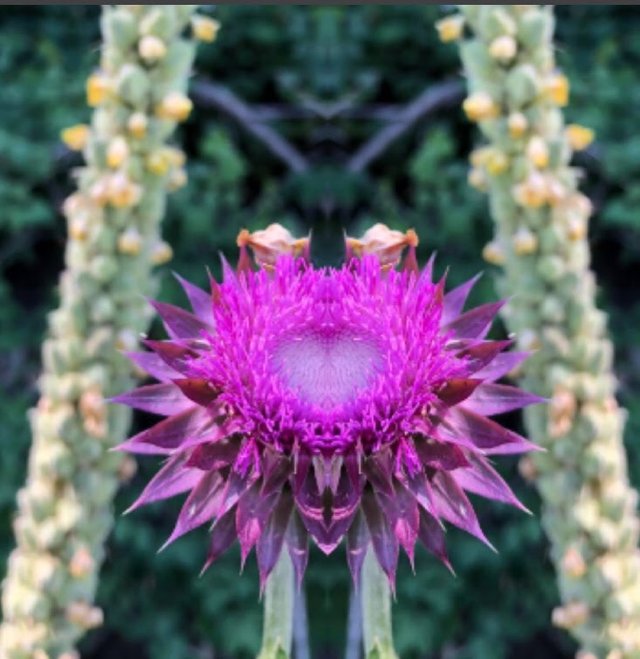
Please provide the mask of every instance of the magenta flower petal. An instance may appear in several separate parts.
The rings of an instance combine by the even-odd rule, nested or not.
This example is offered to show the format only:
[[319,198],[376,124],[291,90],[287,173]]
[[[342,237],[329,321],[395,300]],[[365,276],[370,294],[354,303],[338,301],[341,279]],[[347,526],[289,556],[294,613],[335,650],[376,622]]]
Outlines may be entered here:
[[413,563],[415,543],[420,542],[448,566],[443,522],[447,522],[487,542],[466,492],[522,507],[485,456],[526,452],[537,447],[488,417],[540,402],[540,398],[495,381],[520,364],[526,354],[505,352],[513,342],[485,339],[502,301],[462,312],[475,278],[445,295],[445,281],[432,282],[432,262],[419,274],[413,261],[403,270],[395,270],[372,255],[351,260],[340,268],[315,268],[304,259],[284,255],[253,272],[246,261],[238,274],[223,260],[223,283],[212,281],[210,294],[178,277],[194,312],[153,301],[170,337],[166,341],[144,341],[150,353],[131,353],[131,359],[158,381],[117,397],[117,402],[168,417],[119,446],[120,450],[169,456],[165,464],[132,507],[182,493],[189,493],[168,543],[201,524],[213,522],[205,569],[238,538],[243,562],[255,548],[263,587],[282,550],[289,550],[300,583],[308,560],[309,537],[326,554],[346,540],[348,565],[356,581],[369,546],[392,583],[401,547]]

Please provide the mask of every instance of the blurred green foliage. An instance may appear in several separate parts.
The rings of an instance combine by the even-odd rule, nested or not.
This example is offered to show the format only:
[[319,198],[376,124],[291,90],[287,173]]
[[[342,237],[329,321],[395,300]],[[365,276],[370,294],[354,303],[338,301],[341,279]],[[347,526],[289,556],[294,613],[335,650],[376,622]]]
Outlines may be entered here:
[[[418,124],[371,165],[366,175],[349,174],[340,166],[381,124],[364,113],[346,112],[330,123],[308,110],[303,118],[282,120],[272,124],[310,160],[309,171],[295,175],[229,117],[198,107],[180,134],[188,154],[190,185],[171,198],[165,232],[177,255],[171,268],[204,285],[206,264],[217,273],[219,249],[234,259],[236,234],[241,227],[256,228],[277,220],[302,233],[313,227],[323,260],[337,259],[323,247],[340,240],[343,227],[354,234],[380,219],[398,228],[414,226],[422,237],[421,257],[437,249],[440,272],[447,264],[453,284],[484,268],[479,252],[492,233],[484,198],[466,186],[466,156],[477,137],[458,110],[442,112]],[[16,490],[23,480],[29,439],[26,411],[34,402],[45,313],[55,305],[55,285],[61,265],[65,231],[59,205],[72,188],[72,170],[81,162],[58,143],[59,129],[88,118],[83,89],[85,77],[97,61],[99,7],[86,6],[4,7],[0,13],[0,209],[0,417],[0,561],[4,560],[12,543],[10,525]],[[438,43],[432,25],[442,12],[439,7],[414,5],[329,7],[221,5],[215,12],[224,25],[216,44],[202,45],[195,73],[226,85],[251,104],[308,108],[339,102],[353,110],[406,103],[427,87],[460,75],[456,47]],[[592,236],[603,306],[611,313],[623,403],[630,409],[629,440],[640,434],[640,299],[634,284],[640,274],[640,141],[634,109],[640,105],[640,13],[622,6],[564,6],[558,9],[559,60],[571,79],[573,93],[567,119],[595,127],[599,139],[578,161],[596,206]],[[205,532],[193,533],[159,556],[155,552],[169,532],[180,502],[154,506],[116,521],[98,598],[106,611],[106,626],[85,640],[83,657],[173,659],[202,656],[251,657],[258,646],[261,630],[256,571],[251,559],[240,576],[238,554],[226,556],[200,580],[196,576],[205,553]],[[400,570],[394,618],[398,651],[403,658],[446,656],[467,659],[572,657],[572,644],[549,626],[549,612],[558,599],[538,518],[479,502],[481,517],[499,555],[452,530],[450,543],[456,578],[424,554],[418,556],[416,577],[404,563]],[[342,554],[326,559],[314,553],[306,582],[312,640],[316,656],[339,657],[344,640],[349,583]],[[139,474],[119,495],[116,512],[124,510],[156,467],[151,459],[142,459]],[[503,470],[527,505],[537,512],[536,493],[521,481],[513,462]],[[161,272],[164,300],[179,299],[179,291],[168,272]],[[640,451],[629,441],[633,481],[640,485]],[[475,301],[493,296],[491,276],[484,277]]]

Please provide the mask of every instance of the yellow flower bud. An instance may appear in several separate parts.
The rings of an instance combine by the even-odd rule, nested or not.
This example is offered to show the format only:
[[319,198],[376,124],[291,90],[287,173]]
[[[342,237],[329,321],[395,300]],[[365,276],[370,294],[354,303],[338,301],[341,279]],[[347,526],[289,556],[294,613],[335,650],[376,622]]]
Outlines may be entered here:
[[570,124],[566,126],[565,133],[568,143],[572,149],[578,151],[587,148],[593,141],[595,137],[595,134],[593,130],[587,127],[577,124]]
[[458,40],[462,35],[465,22],[463,15],[451,15],[453,16],[448,16],[436,22],[435,26],[440,40],[445,43]]
[[571,629],[579,626],[585,623],[589,616],[590,612],[586,603],[578,601],[574,601],[569,603],[562,607],[556,607],[552,613],[552,624],[557,627],[567,629]]
[[129,148],[127,142],[123,137],[117,136],[109,143],[106,154],[106,163],[109,168],[116,169],[122,166],[122,165],[128,157],[129,153]]
[[165,150],[161,149],[153,152],[148,155],[145,161],[145,168],[151,173],[157,176],[162,176],[166,175],[170,167],[170,162]]
[[168,263],[173,257],[173,251],[170,245],[164,241],[160,241],[151,249],[151,261],[153,265],[162,265]]
[[115,346],[117,350],[124,351],[130,351],[135,350],[138,346],[138,337],[136,333],[128,327],[119,331],[116,337]]
[[545,97],[553,103],[559,106],[563,107],[567,105],[569,100],[569,82],[566,76],[560,73],[553,73],[544,83],[543,89]]
[[581,578],[586,573],[587,567],[583,557],[579,551],[574,547],[569,547],[563,556],[561,565],[564,572],[571,577],[575,579]]
[[535,253],[538,247],[538,240],[535,234],[533,234],[527,227],[520,227],[514,235],[512,239],[515,253],[518,255],[527,255]]
[[485,164],[486,169],[488,173],[494,176],[500,175],[508,169],[509,161],[505,153],[497,149],[492,149],[487,158]]
[[126,483],[130,481],[135,475],[137,471],[137,463],[135,459],[130,455],[125,456],[120,465],[118,471],[118,478],[121,483]]
[[484,167],[486,163],[493,148],[489,146],[486,146],[474,149],[470,154],[469,159],[470,163],[475,167]]
[[534,481],[537,478],[538,472],[533,461],[530,456],[524,456],[518,463],[518,469],[520,474],[524,479],[526,481],[530,483]]
[[89,189],[89,195],[94,202],[100,205],[106,204],[110,198],[110,190],[111,184],[109,180],[103,177],[94,182]]
[[196,15],[192,17],[191,22],[193,34],[195,38],[201,41],[209,43],[213,42],[216,38],[221,26],[219,21],[205,16]]
[[509,63],[517,55],[517,43],[513,37],[509,35],[502,35],[493,40],[489,46],[489,52],[492,58],[502,63]]
[[92,107],[102,104],[110,96],[112,89],[112,85],[109,79],[102,73],[95,73],[90,75],[86,83],[86,92],[87,104]]
[[587,235],[587,222],[585,218],[576,216],[570,216],[567,222],[567,237],[572,241],[576,241],[585,239]]
[[463,109],[469,120],[477,122],[495,118],[499,115],[499,107],[493,99],[487,92],[480,91],[472,94],[465,99],[463,103]]
[[493,265],[500,266],[505,263],[505,255],[502,246],[496,241],[491,241],[485,245],[482,251],[482,256],[485,261]]
[[130,227],[120,234],[118,238],[117,245],[118,251],[122,254],[134,256],[140,253],[142,245],[142,237],[138,230],[132,227]]
[[167,52],[166,44],[158,37],[151,35],[146,35],[141,38],[138,44],[138,51],[141,58],[147,63],[154,63],[164,58]]
[[180,168],[171,170],[167,183],[167,187],[170,192],[175,191],[185,186],[188,181],[188,177],[186,171],[182,168]]
[[550,205],[555,206],[561,203],[566,198],[567,190],[563,183],[554,176],[552,175],[547,175],[546,179],[547,189],[547,200]]
[[484,170],[478,167],[473,167],[469,170],[468,177],[467,176],[469,185],[477,189],[482,192],[486,192],[488,183],[486,174]]
[[140,186],[134,183],[123,173],[119,172],[111,177],[108,184],[108,200],[114,207],[121,208],[127,208],[136,204],[140,199],[142,192]]
[[74,579],[82,579],[89,575],[92,571],[95,563],[91,554],[87,547],[81,546],[76,549],[69,564],[69,572]]
[[545,140],[538,136],[534,136],[528,142],[526,150],[526,155],[532,164],[539,169],[543,169],[547,167],[549,163],[549,149]]
[[69,220],[68,234],[71,239],[79,241],[84,241],[88,237],[89,227],[88,220],[84,217],[76,217]]
[[145,114],[141,112],[135,112],[128,118],[127,127],[130,134],[137,139],[142,139],[146,136],[148,125],[148,120]]
[[190,99],[180,92],[171,92],[163,99],[156,109],[157,116],[161,118],[180,122],[186,120],[191,113],[193,105]]
[[165,150],[166,155],[171,165],[175,167],[183,167],[186,162],[186,157],[184,153],[181,149],[173,147],[166,147]]
[[68,605],[65,612],[68,621],[82,629],[90,629],[102,625],[103,621],[103,614],[102,610],[96,607],[92,607],[89,603],[82,601],[76,601]]
[[516,202],[522,206],[530,208],[539,208],[545,204],[548,199],[546,182],[543,176],[534,172],[527,177],[523,182],[513,187],[513,196]]
[[85,124],[77,124],[64,129],[61,133],[61,138],[62,140],[68,148],[74,151],[80,151],[84,149],[88,141],[90,130],[89,126]]
[[525,115],[519,112],[514,112],[509,115],[507,122],[510,138],[517,139],[523,136],[526,132],[529,126],[529,123]]

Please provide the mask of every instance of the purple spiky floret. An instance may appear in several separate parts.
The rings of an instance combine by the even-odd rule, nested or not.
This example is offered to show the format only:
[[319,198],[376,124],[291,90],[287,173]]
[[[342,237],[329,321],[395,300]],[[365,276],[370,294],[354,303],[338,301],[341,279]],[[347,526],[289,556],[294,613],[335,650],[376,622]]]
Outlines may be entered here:
[[212,280],[210,294],[181,279],[194,313],[154,301],[170,338],[164,341],[145,341],[151,352],[130,354],[132,360],[159,381],[118,397],[115,401],[168,417],[125,442],[120,448],[135,453],[164,455],[167,460],[131,508],[188,492],[169,542],[204,523],[213,523],[206,568],[238,538],[243,562],[254,546],[263,585],[285,545],[301,580],[307,561],[309,536],[327,554],[345,538],[349,567],[357,580],[368,544],[393,583],[400,546],[412,558],[418,540],[447,565],[443,521],[458,527],[486,542],[467,492],[523,507],[490,463],[489,455],[522,453],[534,448],[527,440],[486,417],[540,402],[538,397],[497,381],[527,357],[525,353],[505,352],[511,342],[485,339],[500,302],[462,311],[475,279],[444,295],[444,280],[433,283],[430,264],[420,273],[383,268],[374,256],[353,259],[340,268],[316,268],[300,258],[281,256],[272,268],[236,273],[225,263],[223,284]]

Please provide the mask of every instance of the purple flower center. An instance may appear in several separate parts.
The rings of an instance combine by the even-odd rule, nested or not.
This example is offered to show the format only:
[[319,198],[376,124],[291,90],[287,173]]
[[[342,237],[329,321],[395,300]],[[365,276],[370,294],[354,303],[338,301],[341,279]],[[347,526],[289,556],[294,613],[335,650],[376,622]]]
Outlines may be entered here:
[[328,323],[285,334],[279,340],[272,355],[271,364],[285,386],[297,394],[301,399],[324,410],[345,404],[353,400],[371,381],[378,371],[382,361],[381,352],[372,336],[358,329]]

